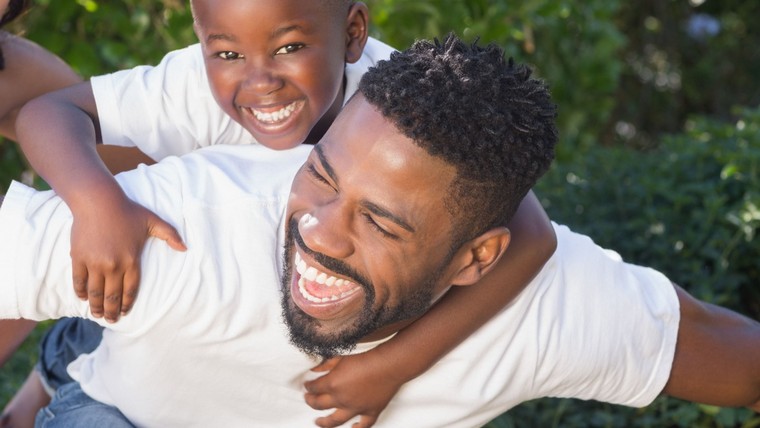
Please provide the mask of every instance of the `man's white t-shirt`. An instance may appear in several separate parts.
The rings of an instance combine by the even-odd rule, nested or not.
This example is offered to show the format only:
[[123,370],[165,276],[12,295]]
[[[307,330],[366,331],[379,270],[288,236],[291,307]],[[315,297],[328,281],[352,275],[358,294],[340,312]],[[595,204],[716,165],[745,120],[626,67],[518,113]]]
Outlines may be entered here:
[[[143,254],[140,294],[132,312],[117,323],[106,325],[102,343],[93,353],[81,357],[68,368],[89,396],[117,407],[138,426],[161,427],[220,426],[306,427],[325,412],[314,411],[305,404],[303,382],[314,375],[308,371],[316,363],[289,343],[287,330],[281,318],[280,286],[285,208],[293,176],[311,148],[304,146],[285,151],[273,151],[259,145],[237,146],[221,145],[199,150],[181,158],[170,157],[155,166],[140,168],[117,177],[129,196],[176,226],[188,245],[187,252],[174,252],[163,241],[149,240]],[[623,263],[615,253],[598,248],[590,239],[557,225],[558,250],[527,288],[510,305],[421,376],[404,385],[380,417],[377,427],[479,427],[520,402],[546,396],[593,399],[632,406],[646,406],[662,391],[671,371],[679,320],[678,297],[668,279],[654,270]],[[14,182],[0,211],[0,318],[46,319],[67,316],[91,317],[88,304],[79,300],[72,291],[69,252],[71,213],[53,192],[38,192]]]
[[[221,144],[252,144],[257,142],[251,134],[222,110],[214,99],[208,80],[200,45],[197,44],[168,53],[157,66],[141,66],[91,78],[91,84],[97,107],[103,143],[117,146],[136,147],[156,161],[170,155],[181,155],[205,146]],[[346,64],[345,71],[346,84],[344,98],[344,104],[353,95],[363,74],[380,60],[388,59],[393,48],[373,38],[369,38],[361,57],[356,63]]]

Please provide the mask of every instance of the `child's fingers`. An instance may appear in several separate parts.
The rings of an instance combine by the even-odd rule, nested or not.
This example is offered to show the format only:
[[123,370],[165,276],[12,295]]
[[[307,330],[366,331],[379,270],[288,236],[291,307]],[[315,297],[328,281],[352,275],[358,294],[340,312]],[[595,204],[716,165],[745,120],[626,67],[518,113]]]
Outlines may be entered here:
[[329,394],[323,394],[305,393],[305,399],[306,403],[312,408],[316,410],[324,410],[339,407],[339,403],[337,403],[333,396]]
[[362,415],[359,422],[353,424],[351,428],[369,428],[373,426],[376,422],[378,418],[378,416],[374,416]]
[[77,296],[82,300],[88,300],[87,287],[87,282],[88,278],[86,265],[82,263],[76,263],[72,261],[72,278],[74,290]]
[[156,216],[151,217],[148,233],[149,235],[165,241],[173,249],[179,251],[184,251],[187,249],[181,237],[174,227],[170,225]]
[[320,372],[333,370],[332,369],[341,361],[342,357],[334,357],[323,361],[318,365],[311,369],[311,371]]
[[138,294],[139,288],[140,270],[139,265],[133,269],[126,272],[124,276],[123,293],[121,303],[121,315],[127,315],[131,309]]
[[105,287],[104,279],[102,275],[87,271],[88,273],[86,284],[87,295],[92,315],[96,318],[101,318],[103,315],[104,291]]
[[121,307],[123,288],[124,275],[121,273],[112,273],[106,277],[106,280],[104,284],[105,291],[103,301],[104,316],[107,321],[112,323],[118,321],[121,311]]
[[331,414],[327,416],[318,418],[315,422],[317,426],[324,428],[332,428],[340,426],[344,424],[354,417],[357,416],[356,413],[342,409],[338,409]]

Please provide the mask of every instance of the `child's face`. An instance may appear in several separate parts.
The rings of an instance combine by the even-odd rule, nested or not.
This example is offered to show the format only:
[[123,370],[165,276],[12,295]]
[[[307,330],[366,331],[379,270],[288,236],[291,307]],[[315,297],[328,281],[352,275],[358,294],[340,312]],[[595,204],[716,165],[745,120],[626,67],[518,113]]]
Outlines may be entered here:
[[274,149],[292,148],[304,142],[317,142],[342,107],[344,67],[346,62],[354,62],[359,59],[366,40],[367,22],[366,5],[353,4],[350,11],[328,7],[320,0],[194,0],[195,31],[201,43],[209,80],[214,97],[223,110],[252,134],[261,144]]

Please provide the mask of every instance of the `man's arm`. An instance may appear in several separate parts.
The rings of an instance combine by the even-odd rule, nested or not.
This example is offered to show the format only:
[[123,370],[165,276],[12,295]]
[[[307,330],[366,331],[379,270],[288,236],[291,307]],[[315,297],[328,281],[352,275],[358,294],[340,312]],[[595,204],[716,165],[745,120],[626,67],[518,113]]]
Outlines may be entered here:
[[670,377],[663,392],[674,397],[707,404],[733,407],[746,406],[760,412],[760,323],[723,308],[699,301],[679,287],[675,285],[680,304],[681,318],[675,355]]

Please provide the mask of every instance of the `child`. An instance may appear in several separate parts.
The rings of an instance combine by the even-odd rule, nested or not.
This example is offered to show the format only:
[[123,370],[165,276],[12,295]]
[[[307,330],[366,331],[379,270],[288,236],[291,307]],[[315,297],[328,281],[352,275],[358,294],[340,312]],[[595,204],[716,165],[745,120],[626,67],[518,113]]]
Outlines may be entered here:
[[[200,45],[168,54],[157,68],[140,68],[106,76],[33,102],[22,113],[18,124],[21,144],[35,168],[70,206],[75,218],[72,233],[72,257],[75,288],[78,296],[89,299],[92,311],[113,322],[130,310],[137,292],[140,252],[147,235],[165,239],[173,248],[182,249],[184,245],[173,227],[126,198],[95,153],[96,142],[138,147],[155,160],[211,144],[260,144],[276,150],[318,141],[353,91],[365,68],[388,56],[392,49],[367,37],[368,11],[364,4],[347,0],[313,2],[294,0],[224,1],[196,0],[191,2]],[[317,422],[323,426],[335,426],[360,413],[363,426],[370,426],[401,384],[419,374],[511,300],[546,261],[554,247],[554,234],[536,199],[528,198],[516,217],[519,233],[513,235],[510,254],[498,268],[514,282],[505,288],[503,282],[461,291],[468,294],[466,305],[446,297],[433,312],[374,351],[344,359],[318,368],[330,368],[335,381],[336,413]],[[413,359],[406,350],[412,342],[417,350]],[[359,366],[364,372],[360,382],[353,373]],[[371,381],[373,392],[365,387]]]

